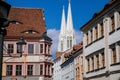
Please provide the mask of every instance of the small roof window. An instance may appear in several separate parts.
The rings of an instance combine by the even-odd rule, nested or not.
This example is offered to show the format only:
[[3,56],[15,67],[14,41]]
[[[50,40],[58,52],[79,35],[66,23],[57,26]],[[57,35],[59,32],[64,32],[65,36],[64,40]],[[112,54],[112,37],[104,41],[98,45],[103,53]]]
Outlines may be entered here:
[[40,33],[34,30],[28,30],[26,31],[20,32],[23,33],[31,34]]

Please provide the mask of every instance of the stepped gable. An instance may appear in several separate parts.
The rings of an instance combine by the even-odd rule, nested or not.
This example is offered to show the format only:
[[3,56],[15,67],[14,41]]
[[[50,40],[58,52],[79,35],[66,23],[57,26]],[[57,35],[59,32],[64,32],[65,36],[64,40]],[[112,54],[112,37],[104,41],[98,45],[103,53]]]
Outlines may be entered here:
[[43,9],[29,8],[20,8],[12,7],[10,10],[10,12],[8,18],[10,21],[16,21],[18,22],[11,23],[7,28],[7,34],[5,38],[6,39],[16,38],[20,38],[22,36],[25,38],[35,39],[39,39],[46,31],[44,17],[43,13]]

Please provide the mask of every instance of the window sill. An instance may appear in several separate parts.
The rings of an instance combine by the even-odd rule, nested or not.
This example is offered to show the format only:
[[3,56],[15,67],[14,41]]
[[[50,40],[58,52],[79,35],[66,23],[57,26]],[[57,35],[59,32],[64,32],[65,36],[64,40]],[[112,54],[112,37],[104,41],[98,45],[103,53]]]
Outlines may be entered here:
[[118,27],[117,30],[120,30],[120,27]]
[[105,67],[101,67],[101,68],[96,69],[86,72],[88,74],[89,73],[96,72],[100,70],[105,69]]
[[114,30],[110,32],[109,35],[110,35],[116,31]]
[[85,48],[86,48],[96,42],[104,38],[104,36],[103,36],[99,38],[85,46]]
[[120,65],[120,62],[116,62],[118,63],[111,64],[110,66]]

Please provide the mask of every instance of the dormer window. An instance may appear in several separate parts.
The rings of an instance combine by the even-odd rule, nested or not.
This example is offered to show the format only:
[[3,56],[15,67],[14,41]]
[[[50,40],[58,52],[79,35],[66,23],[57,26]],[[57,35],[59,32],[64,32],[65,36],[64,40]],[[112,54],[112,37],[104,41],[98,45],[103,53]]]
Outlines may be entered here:
[[33,34],[34,34],[39,32],[32,30],[26,30],[28,31],[24,31],[21,33]]

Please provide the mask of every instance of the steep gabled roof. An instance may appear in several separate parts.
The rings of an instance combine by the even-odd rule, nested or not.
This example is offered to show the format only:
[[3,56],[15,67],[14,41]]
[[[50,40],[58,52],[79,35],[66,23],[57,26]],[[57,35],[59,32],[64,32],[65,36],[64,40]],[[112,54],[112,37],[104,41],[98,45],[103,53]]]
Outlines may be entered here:
[[14,38],[18,38],[22,36],[25,38],[32,38],[30,39],[34,38],[36,39],[37,37],[37,39],[41,37],[46,31],[44,18],[43,11],[42,9],[26,8],[18,8],[12,7],[9,14],[8,18],[11,22],[13,20],[18,22],[15,22],[15,24],[10,24],[7,28],[7,34],[5,38],[5,39]]

